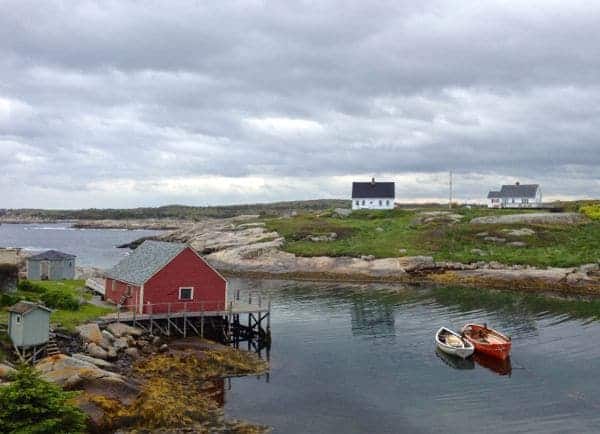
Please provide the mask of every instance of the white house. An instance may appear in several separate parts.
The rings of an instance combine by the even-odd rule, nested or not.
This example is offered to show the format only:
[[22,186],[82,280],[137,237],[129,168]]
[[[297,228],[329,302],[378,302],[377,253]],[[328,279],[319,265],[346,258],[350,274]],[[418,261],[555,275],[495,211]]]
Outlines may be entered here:
[[521,185],[518,181],[513,185],[503,185],[500,191],[490,191],[487,196],[488,200],[488,208],[535,208],[541,206],[542,202],[542,194],[540,186],[537,184]]
[[390,209],[394,209],[395,203],[395,182],[376,182],[374,178],[372,178],[371,182],[353,182],[352,187],[352,210],[365,209],[376,209],[381,210]]

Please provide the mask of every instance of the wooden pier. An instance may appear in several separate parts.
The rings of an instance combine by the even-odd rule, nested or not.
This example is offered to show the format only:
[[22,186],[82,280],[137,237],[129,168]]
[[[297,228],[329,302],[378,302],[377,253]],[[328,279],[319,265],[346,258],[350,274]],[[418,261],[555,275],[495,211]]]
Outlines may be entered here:
[[153,335],[176,336],[198,336],[203,338],[208,334],[224,343],[231,344],[237,347],[240,342],[252,342],[257,349],[270,347],[270,318],[271,304],[270,300],[265,301],[259,296],[248,295],[248,301],[241,301],[239,291],[233,300],[226,302],[190,302],[146,304],[140,313],[139,307],[132,305],[117,306],[117,312],[106,315],[100,318],[100,323],[121,322],[143,329]]

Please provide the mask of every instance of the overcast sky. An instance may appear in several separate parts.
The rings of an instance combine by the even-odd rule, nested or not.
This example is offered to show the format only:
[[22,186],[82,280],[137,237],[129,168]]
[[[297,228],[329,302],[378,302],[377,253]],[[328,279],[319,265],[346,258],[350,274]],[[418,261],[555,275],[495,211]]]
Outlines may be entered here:
[[176,203],[200,205],[349,197],[351,180],[396,180],[398,201],[447,198],[448,170],[454,170],[458,199],[483,200],[488,190],[513,181],[541,183],[546,198],[600,197],[600,2],[594,1],[335,1],[52,1],[0,0],[0,207],[76,208],[149,206]]

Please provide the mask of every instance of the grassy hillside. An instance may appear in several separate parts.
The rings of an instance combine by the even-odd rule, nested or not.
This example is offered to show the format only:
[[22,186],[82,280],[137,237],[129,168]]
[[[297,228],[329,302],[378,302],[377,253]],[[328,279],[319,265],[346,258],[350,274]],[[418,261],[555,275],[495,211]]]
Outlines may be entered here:
[[[367,211],[356,212],[345,218],[335,217],[330,213],[319,214],[307,213],[291,218],[267,219],[267,226],[286,237],[285,250],[301,256],[351,256],[372,255],[379,258],[409,255],[430,255],[439,261],[456,261],[465,263],[480,261],[496,261],[509,264],[526,264],[538,266],[573,266],[600,260],[600,220],[578,225],[534,225],[528,224],[504,225],[470,225],[469,220],[479,216],[533,212],[520,210],[489,210],[484,208],[462,209],[452,211],[463,216],[460,222],[451,224],[441,218],[432,222],[425,222],[421,210]],[[336,240],[315,242],[307,240],[307,235],[326,235],[333,232],[337,234]],[[511,235],[508,230],[529,228],[535,233],[528,235]],[[500,238],[505,241],[485,240],[486,236]],[[525,246],[514,246],[514,242],[525,243]]]
[[[8,313],[6,307],[15,303],[20,300],[40,301],[53,308],[51,319],[52,324],[57,325],[65,329],[72,331],[78,325],[113,311],[115,309],[108,307],[101,307],[88,303],[90,295],[83,291],[84,284],[84,280],[64,280],[62,281],[32,281],[32,288],[24,287],[21,282],[20,288],[16,293],[3,296],[0,300],[0,323],[6,323],[8,317]],[[78,302],[73,307],[69,306],[64,303],[65,297],[67,300],[74,299]]]

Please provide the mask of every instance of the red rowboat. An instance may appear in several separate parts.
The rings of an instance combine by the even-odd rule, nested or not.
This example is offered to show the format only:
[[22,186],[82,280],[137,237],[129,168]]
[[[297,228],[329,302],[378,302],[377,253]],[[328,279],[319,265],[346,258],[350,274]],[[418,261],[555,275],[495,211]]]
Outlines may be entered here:
[[496,330],[488,328],[486,324],[482,325],[476,324],[466,324],[462,329],[462,333],[465,338],[474,345],[476,351],[503,360],[507,358],[510,354],[511,346],[511,339]]

